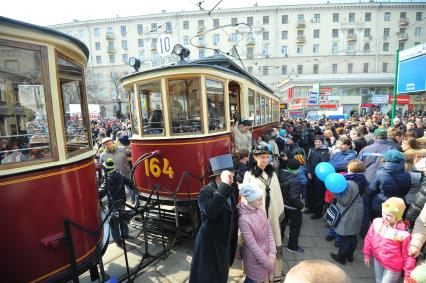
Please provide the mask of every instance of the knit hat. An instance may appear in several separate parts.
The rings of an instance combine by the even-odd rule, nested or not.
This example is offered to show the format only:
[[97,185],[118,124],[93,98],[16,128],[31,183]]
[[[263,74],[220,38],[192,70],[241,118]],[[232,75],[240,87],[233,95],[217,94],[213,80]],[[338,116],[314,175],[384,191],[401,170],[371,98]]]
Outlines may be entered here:
[[285,129],[280,129],[279,131],[279,135],[280,137],[284,137],[287,132]]
[[396,117],[396,118],[393,119],[393,123],[396,124],[400,123],[401,120],[400,119]]
[[399,151],[394,149],[386,151],[383,155],[383,157],[386,162],[397,163],[398,163],[404,160],[404,154]]
[[300,164],[298,160],[294,159],[288,159],[286,163],[286,166],[288,170],[293,171],[298,170],[300,168]]
[[324,142],[324,137],[322,135],[318,135],[316,136],[315,137],[315,141],[318,140],[322,142],[323,144]]
[[261,196],[263,195],[262,191],[258,185],[254,183],[244,183],[246,184],[242,184],[240,188],[239,194],[247,200],[247,202],[251,202],[257,199]]
[[403,199],[396,197],[392,197],[388,199],[382,204],[382,211],[384,211],[395,216],[397,220],[401,220],[404,212],[406,208],[406,206]]
[[114,169],[114,162],[112,158],[108,158],[103,164],[103,166],[104,168],[109,170],[110,169]]
[[374,130],[374,136],[382,138],[386,138],[387,137],[387,133],[386,129],[382,128],[376,128],[378,129]]
[[304,165],[306,162],[304,156],[301,154],[296,154],[294,157],[294,159],[298,161],[300,165]]
[[111,141],[113,140],[109,137],[104,138],[102,140],[102,144],[103,144],[109,141]]

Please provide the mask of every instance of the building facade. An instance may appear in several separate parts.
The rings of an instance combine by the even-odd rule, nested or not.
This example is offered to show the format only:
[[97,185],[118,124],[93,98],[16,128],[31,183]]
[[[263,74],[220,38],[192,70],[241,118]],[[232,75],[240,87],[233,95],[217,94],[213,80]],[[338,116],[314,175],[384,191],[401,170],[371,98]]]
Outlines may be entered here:
[[86,43],[90,50],[87,84],[89,99],[93,103],[100,103],[103,116],[110,116],[118,110],[119,102],[123,102],[122,111],[127,112],[127,96],[120,86],[118,77],[133,71],[127,64],[129,57],[138,57],[142,62],[142,69],[177,61],[173,56],[160,57],[156,49],[158,37],[165,33],[171,35],[175,43],[180,43],[191,50],[190,60],[226,52],[251,73],[279,93],[283,101],[295,98],[306,98],[312,85],[318,83],[333,100],[338,96],[340,105],[348,105],[345,110],[359,104],[371,105],[369,99],[373,97],[383,102],[384,96],[392,93],[393,78],[395,69],[395,50],[408,48],[426,41],[426,3],[412,1],[398,2],[338,2],[328,1],[334,3],[288,5],[223,9],[216,9],[209,15],[204,11],[163,12],[159,14],[75,22],[55,25],[50,27],[74,36]]

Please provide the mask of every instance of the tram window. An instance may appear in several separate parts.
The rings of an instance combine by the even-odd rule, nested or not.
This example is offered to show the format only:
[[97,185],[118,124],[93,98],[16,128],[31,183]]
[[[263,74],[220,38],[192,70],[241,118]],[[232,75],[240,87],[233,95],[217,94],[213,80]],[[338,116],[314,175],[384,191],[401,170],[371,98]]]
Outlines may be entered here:
[[163,105],[161,96],[161,92],[160,81],[150,83],[141,85],[138,86],[141,103],[142,119],[143,130],[143,134],[147,135],[164,134],[164,124]]
[[35,50],[13,47],[6,42],[0,41],[0,152],[0,164],[6,164],[47,159],[52,158],[52,149],[50,132],[47,112],[48,90],[46,92],[44,86],[43,72],[48,72],[42,68],[42,52],[48,53],[42,48],[40,52],[40,47],[34,46]]
[[172,132],[173,134],[184,133],[197,133],[201,132],[200,96],[199,79],[185,79],[169,80],[168,83],[170,105]]
[[261,124],[264,124],[265,122],[265,97],[263,96],[261,96],[261,108],[260,106],[261,112]]
[[253,121],[255,116],[255,104],[254,91],[250,89],[248,91],[248,110],[249,112],[248,119]]
[[128,90],[129,99],[131,118],[131,128],[132,126],[131,133],[133,135],[139,135],[138,116],[136,105],[136,100],[135,93],[133,88],[132,88]]
[[273,100],[271,99],[269,99],[270,103],[269,105],[270,105],[268,109],[269,109],[269,122],[273,122]]
[[80,150],[89,150],[89,136],[87,110],[85,106],[85,101],[83,98],[83,92],[84,88],[83,81],[83,68],[68,59],[58,56],[57,59],[61,96],[62,100],[64,123],[65,138],[67,154],[69,156]]
[[256,125],[260,125],[261,123],[261,105],[260,94],[258,93],[256,93]]
[[267,97],[265,97],[265,123],[269,123],[270,122],[270,118],[269,113],[270,115],[269,102],[269,98]]
[[207,112],[209,128],[209,131],[224,130],[225,128],[225,118],[224,95],[224,86],[223,82],[207,79],[206,81],[207,103]]

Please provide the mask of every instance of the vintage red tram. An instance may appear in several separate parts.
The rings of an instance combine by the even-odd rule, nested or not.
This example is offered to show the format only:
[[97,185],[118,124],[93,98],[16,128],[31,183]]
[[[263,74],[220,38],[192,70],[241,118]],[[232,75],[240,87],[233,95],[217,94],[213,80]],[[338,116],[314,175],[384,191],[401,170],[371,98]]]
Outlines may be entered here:
[[[71,271],[69,251],[66,244],[64,220],[68,219],[90,230],[96,230],[100,225],[99,208],[95,175],[95,164],[89,125],[88,107],[85,95],[84,72],[89,54],[87,47],[75,38],[59,32],[6,18],[0,16],[0,196],[0,222],[2,226],[0,249],[2,253],[1,276],[3,282],[34,282],[59,280],[69,277]],[[96,243],[102,240],[102,233],[92,236],[80,230],[71,228],[73,256],[77,263],[74,267],[79,271],[85,270],[95,258]]]
[[278,124],[279,119],[279,100],[270,88],[255,78],[231,60],[223,56],[213,56],[208,58],[159,67],[145,71],[135,72],[122,78],[122,83],[129,95],[133,133],[131,140],[132,157],[134,162],[145,152],[160,150],[160,155],[145,160],[135,171],[135,180],[140,192],[149,193],[154,188],[158,188],[162,199],[184,201],[197,199],[201,186],[207,181],[208,160],[212,157],[233,152],[232,144],[231,123],[236,114],[245,119],[253,120],[253,137]]

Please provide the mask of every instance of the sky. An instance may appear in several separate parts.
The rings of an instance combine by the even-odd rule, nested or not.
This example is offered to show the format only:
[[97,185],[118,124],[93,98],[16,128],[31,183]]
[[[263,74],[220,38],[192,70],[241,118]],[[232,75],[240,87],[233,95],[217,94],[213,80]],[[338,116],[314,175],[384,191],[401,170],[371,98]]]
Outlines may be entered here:
[[[40,0],[36,1],[24,0],[12,0],[1,6],[0,15],[6,17],[30,23],[44,26],[71,22],[75,19],[82,21],[108,18],[134,16],[160,13],[164,10],[171,12],[198,10],[197,4],[201,0],[121,0],[117,1],[107,0],[72,0],[68,1],[60,0]],[[252,7],[256,2],[260,6],[276,5],[288,3],[296,4],[301,3],[311,3],[326,2],[323,0],[221,0],[203,0],[201,6],[207,11],[211,10],[216,4],[220,2],[216,9],[221,8]]]

